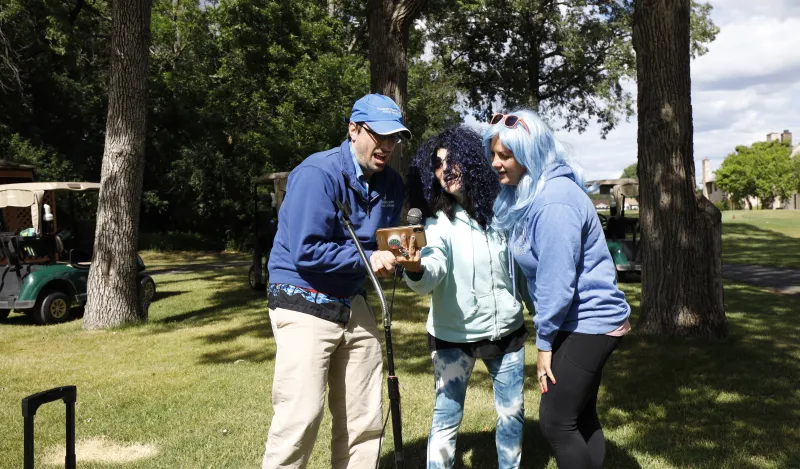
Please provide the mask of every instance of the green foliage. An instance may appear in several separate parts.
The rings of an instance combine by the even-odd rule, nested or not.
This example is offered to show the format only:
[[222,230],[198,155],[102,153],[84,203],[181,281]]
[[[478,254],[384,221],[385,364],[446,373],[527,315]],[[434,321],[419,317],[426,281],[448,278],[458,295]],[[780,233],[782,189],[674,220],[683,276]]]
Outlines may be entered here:
[[[340,144],[345,134],[345,120],[355,99],[369,91],[368,41],[365,3],[354,0],[323,1],[287,0],[153,0],[148,129],[141,226],[143,232],[195,233],[222,246],[243,246],[251,230],[252,180],[263,173],[290,170],[309,154]],[[584,128],[592,118],[601,121],[605,132],[630,113],[632,102],[620,83],[635,76],[630,38],[630,1],[571,0],[559,8],[544,0],[430,0],[427,15],[411,32],[409,44],[408,124],[415,136],[407,150],[412,153],[423,139],[459,122],[470,105],[483,117],[499,100],[504,106],[536,104],[547,117],[562,116],[572,128]],[[40,179],[98,180],[104,147],[109,59],[110,3],[106,0],[83,2],[52,0],[5,0],[0,11],[0,157],[34,165]],[[696,45],[713,40],[716,29],[707,17],[711,7],[695,7],[693,33]],[[425,53],[430,40],[436,45]]]
[[[566,129],[585,130],[592,120],[600,124],[602,136],[634,113],[632,94],[623,87],[623,83],[636,77],[635,57],[631,41],[633,1],[610,2],[603,0],[573,0],[562,2],[547,0],[434,0],[426,17],[426,25],[436,58],[447,71],[456,75],[461,86],[467,90],[467,100],[479,120],[487,120],[498,105],[507,110],[522,107],[537,109],[546,117],[563,119]],[[713,40],[718,30],[710,19],[711,5],[693,3],[693,52],[699,56],[706,51],[705,44]]]
[[800,151],[792,156],[791,161],[791,167],[790,184],[794,191],[800,192]]
[[717,185],[724,191],[731,194],[732,198],[737,201],[751,197],[759,197],[765,207],[770,205],[776,196],[785,199],[793,190],[793,176],[791,155],[791,146],[777,141],[770,142],[756,142],[751,147],[737,146],[735,152],[726,157],[719,169],[715,172]]
[[3,159],[33,166],[39,179],[44,180],[70,180],[73,173],[70,162],[61,161],[58,154],[51,149],[45,147],[33,145],[31,142],[18,134],[12,134],[6,143],[6,152]]
[[456,108],[459,90],[455,78],[444,73],[439,64],[431,63],[421,60],[413,60],[409,68],[408,125],[414,136],[409,151],[415,153],[419,145],[428,138],[451,126],[459,125],[463,120]]
[[714,202],[715,207],[721,211],[724,211],[731,210],[731,206],[730,202],[727,198],[723,198],[722,201],[718,202]]
[[[94,180],[98,178],[103,149],[106,112],[106,78],[108,71],[108,38],[109,24],[105,16],[108,6],[101,0],[73,15],[74,4],[52,0],[5,0],[0,11],[0,28],[6,48],[1,47],[0,63],[6,63],[5,67],[0,66],[0,155],[7,159],[26,151],[32,164],[37,164],[36,159],[47,158],[44,168],[37,167],[37,172],[41,177],[66,175]],[[44,152],[33,151],[34,147]]]
[[630,165],[625,168],[622,173],[620,177],[621,178],[638,178],[638,162]]

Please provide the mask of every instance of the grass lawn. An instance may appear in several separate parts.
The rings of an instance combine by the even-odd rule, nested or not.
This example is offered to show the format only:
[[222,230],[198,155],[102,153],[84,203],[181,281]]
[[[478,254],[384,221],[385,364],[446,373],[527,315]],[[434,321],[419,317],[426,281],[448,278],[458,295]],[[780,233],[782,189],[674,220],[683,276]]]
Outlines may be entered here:
[[[800,269],[800,211],[794,210],[736,210],[722,212],[722,221],[723,263],[760,265]],[[626,211],[626,218],[638,218],[640,214],[636,211]],[[609,211],[597,211],[608,217]]]
[[[83,332],[79,322],[36,328],[23,316],[14,314],[1,323],[0,400],[0,467],[22,467],[22,431],[20,400],[26,395],[60,385],[75,384],[78,388],[76,432],[80,447],[99,449],[98,456],[116,458],[116,465],[79,459],[79,468],[259,468],[271,415],[270,394],[275,350],[264,295],[248,290],[245,266],[156,276],[159,295],[151,308],[151,320],[147,325],[102,332]],[[800,416],[800,297],[775,295],[754,287],[728,283],[725,295],[732,336],[724,342],[671,343],[638,337],[634,329],[609,362],[599,399],[608,442],[607,468],[800,468],[800,435],[796,429]],[[432,409],[433,388],[432,371],[425,338],[426,301],[400,286],[395,297],[394,346],[402,396],[407,468],[422,468]],[[495,422],[489,375],[480,363],[473,375],[459,440],[460,467],[496,468],[493,431]],[[538,394],[535,377],[535,349],[530,341],[527,347],[526,429],[523,459],[524,468],[556,468],[538,426]],[[37,468],[51,460],[63,461],[64,405],[54,403],[41,407],[36,417]],[[144,257],[151,267],[218,262],[215,256],[149,254]],[[330,420],[326,414],[310,467],[328,468]],[[628,284],[623,287],[638,315],[639,286]],[[383,468],[393,467],[391,433],[384,446]]]
[[739,210],[722,212],[723,230],[723,263],[750,264],[800,269],[800,211],[794,210]]

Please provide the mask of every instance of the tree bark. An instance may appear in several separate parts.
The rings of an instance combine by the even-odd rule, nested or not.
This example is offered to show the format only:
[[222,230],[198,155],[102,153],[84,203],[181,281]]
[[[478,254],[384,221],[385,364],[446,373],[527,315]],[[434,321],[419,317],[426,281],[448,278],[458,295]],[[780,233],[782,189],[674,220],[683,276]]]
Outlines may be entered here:
[[540,29],[543,25],[538,23],[538,19],[533,11],[527,11],[525,21],[525,35],[530,49],[527,66],[527,73],[529,90],[529,94],[527,106],[531,109],[538,112],[540,100],[540,70],[541,66],[540,33]]
[[146,320],[146,314],[139,299],[136,262],[146,131],[148,60],[150,38],[151,0],[115,0],[113,4],[112,42],[111,47],[112,54],[105,147],[102,166],[94,252],[87,286],[88,298],[83,323],[84,329],[101,329]]
[[695,186],[690,71],[690,0],[636,0],[634,14],[633,42],[637,57],[638,89],[638,135],[642,244],[642,314],[637,328],[640,333],[672,337],[725,337],[728,331],[723,302],[723,287],[721,277],[721,214],[711,202],[696,193]]
[[[398,105],[404,114],[404,122],[407,115],[408,57],[409,31],[412,25],[426,4],[428,0],[369,0],[368,6],[369,48],[369,56],[371,77],[370,86],[371,92],[378,93],[391,97]],[[411,159],[402,144],[397,146],[391,165],[405,178]]]

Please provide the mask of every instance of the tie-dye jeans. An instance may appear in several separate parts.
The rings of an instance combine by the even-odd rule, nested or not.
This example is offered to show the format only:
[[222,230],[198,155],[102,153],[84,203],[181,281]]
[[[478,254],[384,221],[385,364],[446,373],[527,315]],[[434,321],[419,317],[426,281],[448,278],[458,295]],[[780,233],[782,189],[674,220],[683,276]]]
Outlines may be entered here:
[[[457,432],[462,420],[467,387],[476,359],[467,355],[460,349],[445,349],[432,352],[434,368],[436,394],[433,419],[428,442],[427,464],[429,469],[443,469],[453,467],[455,452]],[[520,462],[524,415],[523,387],[524,381],[524,347],[518,351],[506,354],[501,357],[483,360],[492,378],[497,416],[496,431],[496,444],[500,469],[519,468]]]

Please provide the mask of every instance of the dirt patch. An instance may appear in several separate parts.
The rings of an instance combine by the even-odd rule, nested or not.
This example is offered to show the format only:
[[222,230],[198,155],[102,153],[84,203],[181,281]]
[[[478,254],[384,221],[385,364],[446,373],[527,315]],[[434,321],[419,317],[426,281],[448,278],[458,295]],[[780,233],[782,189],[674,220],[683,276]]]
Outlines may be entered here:
[[[78,467],[82,463],[123,464],[134,462],[154,457],[158,454],[158,449],[152,444],[135,443],[125,444],[117,443],[101,437],[77,441],[75,450]],[[48,465],[57,466],[64,466],[65,446],[61,446],[53,447],[46,451],[43,462]]]

